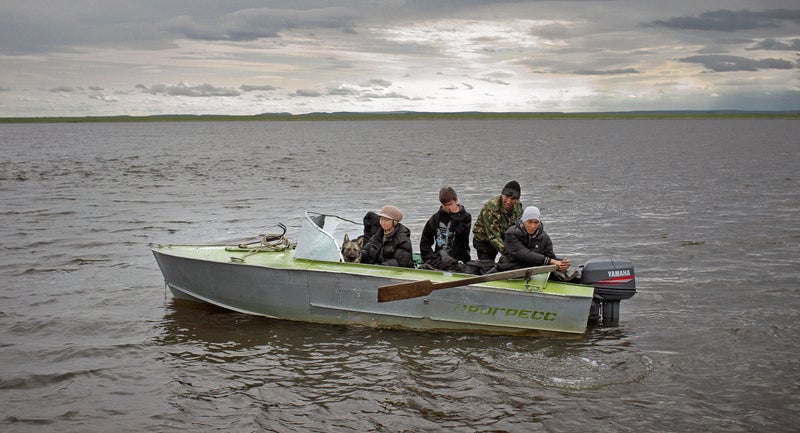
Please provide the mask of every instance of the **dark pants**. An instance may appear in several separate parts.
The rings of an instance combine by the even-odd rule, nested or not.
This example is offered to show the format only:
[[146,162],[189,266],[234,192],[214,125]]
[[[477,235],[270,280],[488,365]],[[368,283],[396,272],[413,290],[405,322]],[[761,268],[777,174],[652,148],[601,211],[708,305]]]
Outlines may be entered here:
[[494,261],[498,253],[498,252],[491,243],[482,241],[473,240],[473,245],[476,251],[479,260],[489,260]]

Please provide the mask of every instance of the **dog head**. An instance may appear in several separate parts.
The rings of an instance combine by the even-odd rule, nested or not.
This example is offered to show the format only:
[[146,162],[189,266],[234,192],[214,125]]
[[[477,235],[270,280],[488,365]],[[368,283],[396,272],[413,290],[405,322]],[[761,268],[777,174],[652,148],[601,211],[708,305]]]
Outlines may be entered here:
[[345,234],[343,243],[341,251],[343,258],[345,262],[354,263],[359,263],[361,260],[361,249],[363,246],[363,236],[359,236],[355,241],[351,240],[347,234]]

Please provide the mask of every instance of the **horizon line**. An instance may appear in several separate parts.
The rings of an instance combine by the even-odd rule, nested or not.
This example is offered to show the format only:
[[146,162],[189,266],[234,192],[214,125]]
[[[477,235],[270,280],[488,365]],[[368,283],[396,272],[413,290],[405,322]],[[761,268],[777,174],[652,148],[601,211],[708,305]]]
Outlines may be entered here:
[[800,117],[800,110],[745,110],[724,109],[720,110],[648,110],[573,112],[545,111],[535,112],[451,111],[442,112],[401,110],[393,111],[348,111],[314,112],[295,114],[288,112],[268,112],[256,114],[158,114],[138,115],[122,114],[79,116],[40,116],[0,117],[0,123],[39,123],[78,122],[149,121],[180,121],[220,119],[235,120],[271,120],[338,119],[365,120],[369,118],[395,118],[399,120],[406,118],[486,118],[594,118],[669,117]]

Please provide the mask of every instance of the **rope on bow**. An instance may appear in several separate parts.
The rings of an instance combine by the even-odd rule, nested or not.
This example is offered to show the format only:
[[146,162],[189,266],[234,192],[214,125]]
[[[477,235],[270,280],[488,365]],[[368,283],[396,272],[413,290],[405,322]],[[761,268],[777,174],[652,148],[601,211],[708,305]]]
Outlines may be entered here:
[[284,251],[295,247],[285,236],[287,229],[285,225],[278,222],[278,226],[282,229],[282,233],[259,234],[259,243],[254,246],[248,243],[239,243],[238,248],[246,250],[246,253],[240,257],[231,257],[231,262],[243,263],[247,257],[260,252],[271,251],[271,252]]

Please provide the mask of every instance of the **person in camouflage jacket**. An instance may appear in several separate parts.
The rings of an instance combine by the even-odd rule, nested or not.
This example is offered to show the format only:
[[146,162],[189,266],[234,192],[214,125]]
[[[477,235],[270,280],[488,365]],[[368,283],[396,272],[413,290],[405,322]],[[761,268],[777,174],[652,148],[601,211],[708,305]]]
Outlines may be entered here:
[[485,202],[478,216],[473,228],[473,245],[476,250],[479,260],[489,260],[494,261],[498,253],[502,254],[505,250],[504,237],[506,230],[514,225],[521,216],[523,211],[522,205],[519,200],[521,191],[518,181],[510,181],[505,186],[500,195]]

